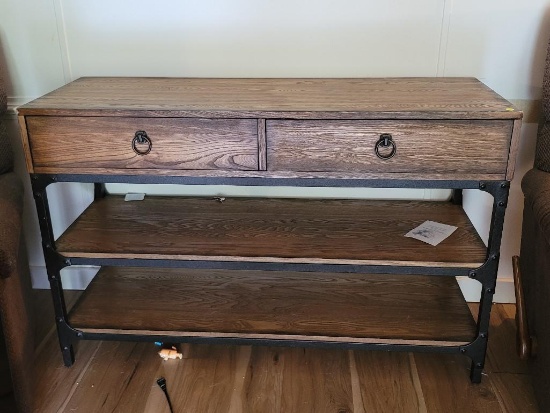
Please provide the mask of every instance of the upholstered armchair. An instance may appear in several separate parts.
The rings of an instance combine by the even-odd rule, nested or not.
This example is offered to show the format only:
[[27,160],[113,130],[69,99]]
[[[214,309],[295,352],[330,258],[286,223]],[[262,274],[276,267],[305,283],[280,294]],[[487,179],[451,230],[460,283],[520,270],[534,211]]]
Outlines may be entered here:
[[543,117],[538,134],[534,168],[525,175],[522,181],[522,187],[525,198],[521,247],[519,265],[520,271],[516,273],[516,289],[519,330],[518,342],[525,359],[529,357],[533,384],[541,412],[550,412],[550,43],[549,45],[543,87]]
[[[30,279],[28,275],[28,265],[25,257],[21,233],[23,194],[22,184],[13,171],[13,155],[8,139],[4,117],[6,110],[6,94],[1,71],[0,74],[0,312],[1,318],[0,341],[0,394],[13,389],[19,412],[31,412],[32,392],[34,341],[32,323],[32,312],[30,308]],[[9,379],[11,370],[11,384]]]

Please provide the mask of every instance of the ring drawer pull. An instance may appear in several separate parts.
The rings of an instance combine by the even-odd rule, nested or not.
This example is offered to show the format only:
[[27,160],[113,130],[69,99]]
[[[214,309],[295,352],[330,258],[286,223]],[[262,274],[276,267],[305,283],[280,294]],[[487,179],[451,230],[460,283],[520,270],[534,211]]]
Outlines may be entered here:
[[[391,134],[385,133],[380,135],[380,137],[375,146],[375,153],[378,158],[386,160],[391,158],[395,155],[396,151],[396,145],[393,139]],[[391,146],[391,151],[388,153],[381,153],[380,150],[382,148],[387,148]]]
[[[132,141],[132,148],[136,154],[140,155],[144,155],[148,154],[151,150],[152,146],[152,142],[145,131],[136,131],[134,137]],[[139,149],[137,145],[147,145],[145,149]]]

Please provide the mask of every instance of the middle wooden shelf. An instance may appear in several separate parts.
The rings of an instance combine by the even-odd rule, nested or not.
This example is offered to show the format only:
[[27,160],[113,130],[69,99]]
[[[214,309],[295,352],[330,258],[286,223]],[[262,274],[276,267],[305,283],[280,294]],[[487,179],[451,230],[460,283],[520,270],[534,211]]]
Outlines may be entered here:
[[[132,259],[159,259],[291,263],[385,265],[476,268],[483,264],[486,258],[486,248],[461,206],[439,201],[400,201],[230,198],[226,199],[148,196],[142,201],[125,202],[123,196],[109,195],[93,202],[56,242],[56,248],[64,257]],[[426,220],[435,221],[459,227],[454,234],[435,247],[403,235]]]

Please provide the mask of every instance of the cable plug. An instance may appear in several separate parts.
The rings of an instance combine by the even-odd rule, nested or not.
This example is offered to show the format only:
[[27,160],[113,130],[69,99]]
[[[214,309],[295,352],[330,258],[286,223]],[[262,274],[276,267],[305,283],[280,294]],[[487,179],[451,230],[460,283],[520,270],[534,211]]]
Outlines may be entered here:
[[159,377],[161,378],[157,379],[157,384],[165,393],[167,390],[166,383],[166,379],[163,377]]
[[172,404],[167,390],[166,379],[163,377],[161,377],[157,379],[157,384],[164,393],[166,397],[167,402],[169,406],[170,411],[171,413],[175,412],[173,410]]

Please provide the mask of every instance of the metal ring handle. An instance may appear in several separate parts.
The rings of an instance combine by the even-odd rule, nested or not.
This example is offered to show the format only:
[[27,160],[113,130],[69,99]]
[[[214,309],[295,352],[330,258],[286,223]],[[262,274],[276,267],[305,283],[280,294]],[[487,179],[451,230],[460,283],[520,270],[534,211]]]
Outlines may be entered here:
[[[375,153],[378,158],[385,160],[392,158],[396,153],[396,145],[393,139],[391,134],[384,133],[380,135],[380,137],[375,146]],[[391,150],[389,154],[380,154],[380,148],[386,148],[390,147],[391,145]]]
[[[151,151],[152,147],[152,142],[145,131],[136,131],[134,137],[132,141],[132,148],[136,154],[141,155],[145,155],[149,153]],[[137,144],[141,145],[145,144],[147,145],[146,149],[142,150],[137,147]]]

